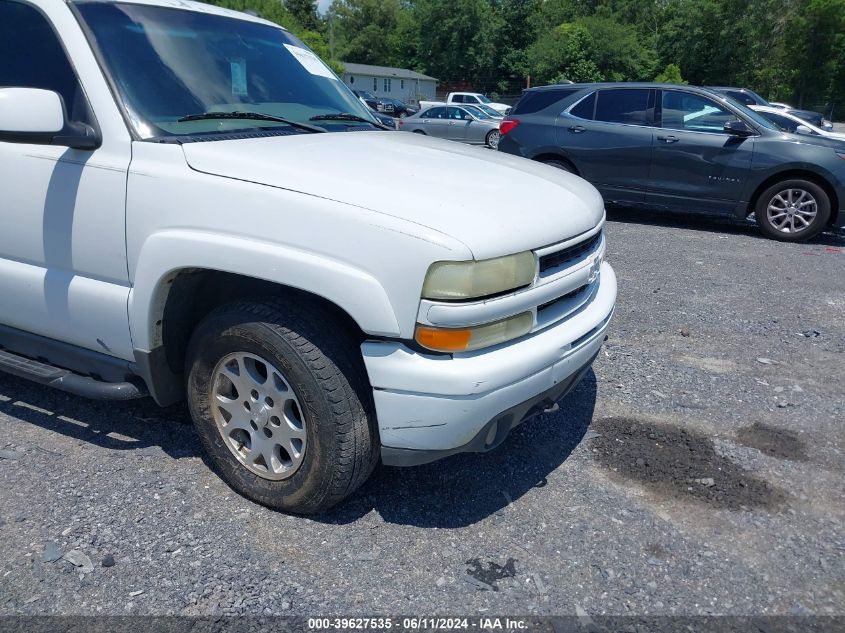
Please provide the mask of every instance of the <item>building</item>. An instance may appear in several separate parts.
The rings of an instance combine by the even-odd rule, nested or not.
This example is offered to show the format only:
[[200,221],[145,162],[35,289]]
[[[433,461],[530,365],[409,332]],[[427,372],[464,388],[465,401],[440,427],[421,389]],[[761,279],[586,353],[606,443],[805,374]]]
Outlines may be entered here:
[[397,98],[407,103],[415,103],[421,100],[434,100],[436,95],[437,79],[408,69],[342,62],[344,66],[343,81],[353,90],[367,91],[376,96]]

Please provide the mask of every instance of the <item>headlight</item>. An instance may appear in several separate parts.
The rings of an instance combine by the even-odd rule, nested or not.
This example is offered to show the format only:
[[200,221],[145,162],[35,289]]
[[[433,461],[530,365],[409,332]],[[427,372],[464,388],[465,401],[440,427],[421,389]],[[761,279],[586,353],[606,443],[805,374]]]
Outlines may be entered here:
[[533,326],[534,320],[532,312],[526,312],[515,316],[492,323],[469,328],[454,329],[433,327],[418,325],[415,334],[416,341],[422,346],[432,350],[444,352],[459,352],[470,351],[495,345],[520,337],[530,332]]
[[426,299],[445,300],[459,300],[479,298],[498,294],[532,284],[535,277],[537,265],[533,252],[524,252],[518,254],[480,261],[458,262],[438,262],[430,266],[423,285],[422,297]]

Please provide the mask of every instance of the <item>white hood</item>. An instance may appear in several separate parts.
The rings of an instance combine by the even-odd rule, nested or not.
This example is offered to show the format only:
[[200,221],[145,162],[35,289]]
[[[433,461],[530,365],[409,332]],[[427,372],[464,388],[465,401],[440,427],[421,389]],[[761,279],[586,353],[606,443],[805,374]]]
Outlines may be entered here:
[[188,164],[197,171],[300,192],[395,216],[446,234],[466,244],[478,260],[552,244],[587,231],[600,222],[604,212],[602,197],[588,182],[557,169],[511,155],[408,133],[366,132],[308,134],[241,140],[189,143],[182,145]]

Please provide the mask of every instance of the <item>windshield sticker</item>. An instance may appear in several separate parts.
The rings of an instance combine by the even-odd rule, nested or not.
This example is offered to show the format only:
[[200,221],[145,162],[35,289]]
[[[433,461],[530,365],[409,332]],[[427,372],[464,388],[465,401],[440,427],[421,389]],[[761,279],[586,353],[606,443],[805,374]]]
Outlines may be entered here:
[[244,59],[230,60],[231,86],[231,91],[233,96],[248,96],[246,68],[246,63]]
[[313,75],[324,77],[337,80],[337,78],[327,66],[311,51],[289,44],[284,44],[285,48],[292,54],[307,71]]

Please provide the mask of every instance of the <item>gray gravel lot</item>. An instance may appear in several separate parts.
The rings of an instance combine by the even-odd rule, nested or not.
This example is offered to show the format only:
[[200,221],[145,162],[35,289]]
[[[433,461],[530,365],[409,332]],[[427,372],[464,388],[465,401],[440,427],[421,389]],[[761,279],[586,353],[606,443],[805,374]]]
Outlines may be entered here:
[[329,515],[312,520],[275,513],[235,495],[206,467],[183,408],[162,411],[146,400],[121,405],[91,402],[0,375],[0,614],[574,614],[845,614],[845,501],[842,488],[845,444],[845,237],[828,234],[809,244],[781,244],[761,238],[753,227],[722,222],[615,212],[608,225],[609,258],[618,273],[621,294],[610,337],[593,370],[557,413],[527,422],[491,454],[462,456],[410,470],[381,467],[359,494]]

